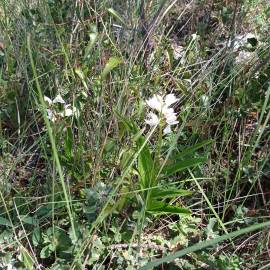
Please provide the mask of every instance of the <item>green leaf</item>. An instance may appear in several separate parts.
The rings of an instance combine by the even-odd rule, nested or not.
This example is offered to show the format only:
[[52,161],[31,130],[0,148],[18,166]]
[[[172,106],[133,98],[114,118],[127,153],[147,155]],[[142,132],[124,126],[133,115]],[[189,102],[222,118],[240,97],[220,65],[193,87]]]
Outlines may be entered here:
[[40,228],[38,227],[33,230],[32,239],[33,244],[35,247],[39,245],[41,240],[41,235]]
[[[156,185],[156,170],[154,161],[151,155],[150,149],[149,148],[147,144],[145,144],[145,145],[141,151],[138,157],[138,170],[140,177],[140,184],[142,188],[143,189],[144,189],[152,187]],[[139,150],[143,144],[144,145],[145,141],[144,137],[142,136],[137,141],[137,145]]]
[[270,227],[270,221],[262,223],[258,224],[257,224],[226,234],[223,235],[213,239],[200,242],[187,248],[181,250],[167,256],[165,256],[161,258],[148,263],[144,266],[139,269],[143,270],[154,269],[156,267],[164,263],[168,263],[173,261],[178,258],[182,257],[188,254],[204,249],[208,247],[214,246],[219,243],[239,236],[245,234],[261,229],[268,227]]
[[106,64],[104,69],[101,74],[101,78],[104,79],[105,79],[110,72],[123,62],[121,58],[115,57],[111,57]]
[[34,217],[32,217],[27,215],[23,215],[21,216],[20,217],[21,221],[26,224],[33,225],[37,225],[38,223],[36,218]]
[[71,160],[72,156],[73,138],[73,135],[71,127],[67,127],[65,139],[65,144],[64,146],[66,157],[68,160]]
[[178,161],[171,165],[165,166],[163,168],[162,173],[163,173],[167,176],[171,175],[175,173],[183,170],[188,168],[196,166],[201,163],[203,163],[208,159],[205,157],[198,157],[200,158],[185,159],[187,160]]
[[11,223],[8,219],[1,217],[0,218],[0,225],[11,227],[13,227]]
[[166,213],[177,214],[190,215],[191,213],[191,211],[185,208],[174,206],[168,204],[164,202],[155,200],[151,200],[148,204],[147,209],[148,212],[159,213]]
[[208,141],[204,141],[200,143],[194,145],[183,150],[179,153],[172,157],[172,159],[178,159],[188,155],[195,152],[197,150],[213,142],[213,140],[206,140]]
[[40,258],[45,259],[43,258],[48,258],[52,253],[53,251],[51,247],[52,247],[50,244],[42,248],[42,250],[40,252]]
[[179,196],[187,196],[192,195],[192,193],[191,191],[179,189],[172,188],[170,189],[154,189],[151,193],[151,198],[159,199],[170,198],[176,197]]

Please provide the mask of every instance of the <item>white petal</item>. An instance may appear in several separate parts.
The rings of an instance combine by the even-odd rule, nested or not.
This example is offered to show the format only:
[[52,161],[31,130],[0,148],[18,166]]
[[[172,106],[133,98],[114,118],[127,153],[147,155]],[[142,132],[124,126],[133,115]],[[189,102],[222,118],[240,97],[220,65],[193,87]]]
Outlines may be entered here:
[[179,123],[179,121],[175,120],[176,121],[170,120],[166,120],[166,123],[169,125],[175,125]]
[[72,109],[68,108],[66,109],[65,110],[65,116],[67,116],[68,117],[73,115],[73,113]]
[[177,117],[175,116],[171,116],[170,118],[166,118],[166,123],[169,125],[175,125],[179,123],[179,121],[177,121]]
[[175,103],[180,100],[176,98],[174,94],[169,94],[165,96],[165,103],[167,107],[168,107],[174,103]]
[[174,111],[173,108],[166,108],[164,111],[164,116],[166,120],[167,124],[172,125],[176,124],[178,123],[177,119],[177,115]]
[[58,103],[65,104],[65,102],[59,93],[55,98],[54,97],[53,103]]
[[154,96],[146,101],[146,102],[149,107],[158,111],[161,112],[162,108],[164,105],[163,98],[159,95],[154,95]]
[[70,108],[71,106],[71,104],[68,104],[64,106],[64,111],[59,114],[63,117],[66,116],[68,117],[73,115],[74,110]]
[[52,103],[52,101],[49,97],[45,96],[44,97],[44,101],[48,103],[50,106]]
[[177,121],[177,117],[176,113],[172,113],[174,114],[170,114],[166,116],[166,121],[168,125],[174,125],[179,123],[179,121]]
[[162,112],[164,115],[166,117],[170,115],[175,114],[174,111],[174,109],[173,108],[169,108],[166,106],[165,105],[162,109]]
[[171,127],[170,125],[167,125],[165,129],[163,131],[164,134],[168,134],[172,132]]
[[158,125],[160,120],[158,116],[155,114],[151,112],[147,115],[147,117],[145,121],[148,125],[153,126],[154,126]]
[[55,122],[56,118],[54,112],[52,110],[48,109],[46,109],[48,118],[50,120],[53,122]]

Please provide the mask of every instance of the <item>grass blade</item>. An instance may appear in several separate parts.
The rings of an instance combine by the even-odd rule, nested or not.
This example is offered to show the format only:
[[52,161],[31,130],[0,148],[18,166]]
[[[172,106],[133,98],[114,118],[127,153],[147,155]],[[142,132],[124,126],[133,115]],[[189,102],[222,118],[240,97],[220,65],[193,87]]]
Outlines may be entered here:
[[239,236],[245,234],[261,229],[263,229],[270,226],[270,221],[269,221],[253,225],[246,228],[241,229],[237,231],[234,231],[228,234],[225,234],[216,238],[209,240],[204,241],[187,248],[186,248],[175,253],[156,260],[151,262],[140,268],[141,270],[145,270],[152,269],[164,263],[168,263],[187,254],[198,251],[211,246],[214,246],[219,243]]

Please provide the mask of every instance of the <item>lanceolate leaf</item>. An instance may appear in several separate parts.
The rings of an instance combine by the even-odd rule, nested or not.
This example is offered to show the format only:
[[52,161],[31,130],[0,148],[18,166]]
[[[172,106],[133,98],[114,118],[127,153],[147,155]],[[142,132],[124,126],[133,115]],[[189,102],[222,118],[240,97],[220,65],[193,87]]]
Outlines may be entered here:
[[160,199],[171,198],[181,196],[185,196],[192,195],[192,192],[187,190],[177,189],[154,189],[151,193],[151,198]]
[[184,169],[196,166],[201,163],[205,162],[208,159],[205,157],[198,157],[200,158],[195,158],[178,161],[171,165],[165,166],[163,168],[162,173],[163,173],[167,176],[171,175],[180,171],[184,170]]
[[172,157],[172,159],[178,159],[193,153],[197,150],[213,142],[212,140],[206,140],[208,141],[204,141],[194,145],[194,146],[189,147],[183,150],[179,153]]
[[[143,189],[151,187],[156,183],[154,183],[155,173],[154,162],[151,155],[148,145],[145,145],[141,152],[140,153],[138,159],[138,169],[140,177],[140,184]],[[144,143],[145,140],[142,135],[141,137],[137,142],[138,148],[140,148]]]
[[191,211],[185,208],[174,206],[168,204],[164,202],[151,199],[152,200],[148,203],[147,210],[148,212],[164,214],[166,213],[177,214],[190,215],[191,213]]

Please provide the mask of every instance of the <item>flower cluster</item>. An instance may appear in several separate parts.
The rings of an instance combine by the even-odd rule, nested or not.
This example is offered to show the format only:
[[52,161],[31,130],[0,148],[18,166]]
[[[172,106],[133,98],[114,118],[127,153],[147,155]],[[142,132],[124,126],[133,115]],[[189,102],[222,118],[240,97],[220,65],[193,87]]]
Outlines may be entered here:
[[[66,103],[59,93],[52,101],[48,96],[44,96],[44,101],[48,104],[49,108],[47,110],[46,108],[48,119],[54,122],[58,119],[57,118],[69,117],[73,115],[76,111],[76,107],[72,107],[71,104],[66,104]],[[55,103],[59,103],[63,105],[63,109],[59,112],[58,113],[54,107],[54,104],[57,104]]]
[[171,132],[171,126],[179,123],[179,121],[177,121],[177,116],[173,108],[170,108],[170,106],[180,100],[176,98],[174,94],[169,94],[164,97],[160,95],[155,95],[151,98],[146,101],[146,104],[152,109],[158,112],[158,116],[157,114],[152,112],[148,113],[147,117],[145,121],[148,125],[152,126],[156,126],[157,125],[163,120],[165,121],[166,125],[165,129],[163,130],[164,134],[172,133]]

